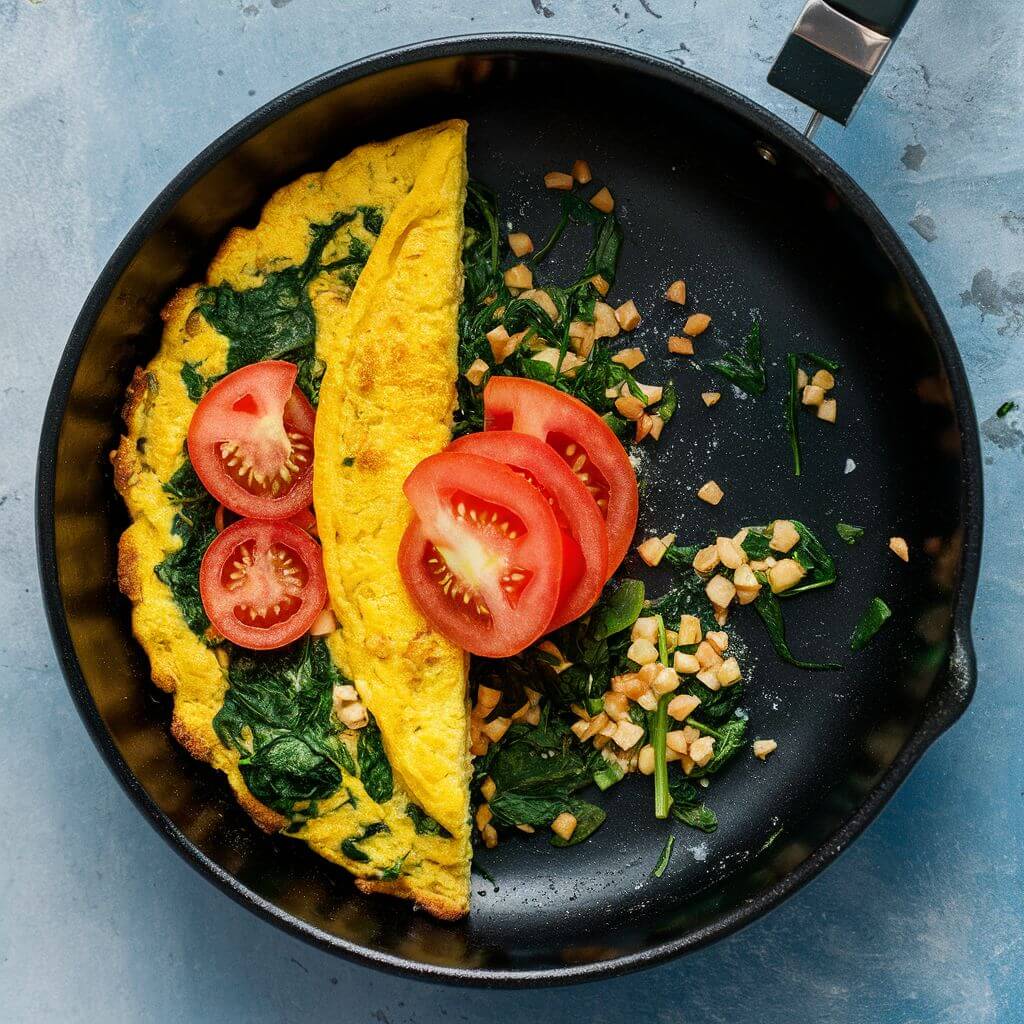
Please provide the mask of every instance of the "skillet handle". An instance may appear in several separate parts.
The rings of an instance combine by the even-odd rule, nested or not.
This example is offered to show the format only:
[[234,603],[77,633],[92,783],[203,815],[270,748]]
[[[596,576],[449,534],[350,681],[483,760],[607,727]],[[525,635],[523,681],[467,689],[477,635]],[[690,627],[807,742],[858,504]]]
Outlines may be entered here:
[[808,0],[768,75],[769,83],[811,107],[815,112],[807,131],[810,136],[824,115],[846,126],[896,37],[916,5],[914,0]]

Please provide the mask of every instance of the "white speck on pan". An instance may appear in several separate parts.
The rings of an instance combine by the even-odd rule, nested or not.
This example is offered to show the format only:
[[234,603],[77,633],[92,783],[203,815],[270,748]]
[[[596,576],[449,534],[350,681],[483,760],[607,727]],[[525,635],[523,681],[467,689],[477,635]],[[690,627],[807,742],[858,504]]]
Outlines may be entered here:
[[844,474],[849,474],[853,472],[856,468],[856,463],[853,459],[848,457],[846,461],[844,470]]

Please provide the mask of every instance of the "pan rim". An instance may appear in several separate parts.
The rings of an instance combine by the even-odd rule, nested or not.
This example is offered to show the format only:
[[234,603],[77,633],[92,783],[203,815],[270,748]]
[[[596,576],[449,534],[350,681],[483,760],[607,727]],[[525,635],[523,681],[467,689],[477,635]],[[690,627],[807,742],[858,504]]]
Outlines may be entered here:
[[[441,38],[382,51],[327,71],[279,95],[224,132],[174,176],[134,223],[107,262],[88,295],[61,355],[45,410],[37,464],[36,493],[36,542],[41,588],[49,628],[68,689],[93,742],[134,804],[183,859],[230,897],[276,926],[322,949],[360,964],[417,979],[469,986],[547,986],[594,980],[652,967],[730,935],[780,904],[828,866],[873,821],[933,740],[954,722],[969,704],[975,684],[970,622],[980,563],[982,528],[981,452],[976,418],[963,362],[938,302],[906,247],[873,201],[831,158],[776,115],[726,86],[665,60],[605,42],[539,33],[485,33]],[[907,282],[927,322],[952,385],[952,398],[963,436],[962,493],[963,552],[952,623],[952,651],[959,657],[956,678],[931,696],[923,718],[898,755],[859,807],[801,864],[747,902],[680,936],[606,961],[522,970],[452,967],[412,960],[359,945],[305,923],[245,886],[195,846],[149,796],[116,747],[91,696],[73,647],[57,574],[55,518],[56,452],[72,381],[100,310],[141,245],[197,180],[242,143],[303,103],[368,75],[424,60],[493,53],[581,57],[664,79],[752,123],[769,138],[785,143],[828,181],[871,230],[881,248]]]

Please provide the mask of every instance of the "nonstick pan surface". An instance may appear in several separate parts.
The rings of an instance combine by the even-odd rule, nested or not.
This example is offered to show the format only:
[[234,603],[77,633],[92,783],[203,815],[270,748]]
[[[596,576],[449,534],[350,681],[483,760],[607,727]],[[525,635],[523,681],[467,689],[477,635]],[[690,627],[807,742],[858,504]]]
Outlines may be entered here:
[[[932,294],[878,210],[832,162],[782,122],[722,87],[665,63],[607,46],[545,37],[474,38],[410,47],[328,74],[271,103],[215,143],[167,187],[114,255],[81,313],[56,376],[40,450],[38,512],[40,565],[52,628],[72,694],[99,748],[139,807],[185,857],[240,902],[319,945],[376,966],[465,983],[560,983],[648,965],[714,940],[764,913],[832,860],[870,821],[932,739],[964,710],[975,685],[969,626],[981,533],[980,461],[973,411],[958,354]],[[777,660],[752,609],[733,620],[751,650],[744,704],[752,737],[774,737],[780,749],[765,765],[744,753],[707,792],[721,825],[710,837],[678,826],[675,853],[662,879],[650,875],[670,827],[652,817],[650,780],[634,776],[602,797],[609,820],[591,839],[571,850],[552,849],[541,838],[515,837],[480,858],[494,882],[475,875],[473,911],[461,925],[442,925],[396,901],[360,895],[343,873],[292,841],[258,834],[213,771],[189,758],[168,735],[169,707],[148,681],[148,666],[130,631],[129,608],[116,589],[116,540],[126,521],[105,458],[117,438],[122,394],[133,368],[150,357],[159,341],[159,310],[177,285],[198,279],[229,226],[253,221],[271,191],[306,170],[324,167],[355,145],[456,115],[470,121],[470,174],[501,193],[504,220],[541,238],[557,216],[557,199],[542,188],[543,174],[584,156],[615,195],[627,238],[614,295],[635,299],[645,318],[633,341],[648,352],[641,379],[677,382],[681,407],[658,445],[643,448],[640,535],[677,533],[682,542],[789,515],[814,527],[840,566],[838,585],[784,603],[788,634],[798,655],[844,662],[841,673],[802,673]],[[835,428],[803,416],[804,474],[794,478],[782,416],[785,352],[813,350],[842,361]],[[698,365],[742,340],[753,319],[761,323],[770,387],[759,399],[744,398]],[[664,340],[682,321],[660,295],[678,275],[687,279],[688,309],[713,315],[694,361],[667,356]],[[874,594],[891,604],[895,617],[866,651],[852,656],[846,644],[855,623]],[[644,576],[653,594],[666,587],[669,575],[645,569],[632,555],[619,573]],[[833,532],[839,519],[867,528],[862,544],[848,549]],[[713,477],[726,491],[717,509],[695,500],[694,489]],[[890,535],[906,536],[914,556],[906,566],[885,550]],[[574,237],[545,273],[571,272]],[[712,387],[725,395],[712,411],[698,397]]]

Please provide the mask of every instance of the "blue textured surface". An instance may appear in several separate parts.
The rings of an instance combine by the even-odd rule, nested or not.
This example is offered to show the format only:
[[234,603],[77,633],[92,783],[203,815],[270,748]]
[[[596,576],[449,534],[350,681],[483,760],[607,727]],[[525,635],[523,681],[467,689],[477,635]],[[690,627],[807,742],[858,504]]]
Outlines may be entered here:
[[905,239],[937,294],[964,353],[983,430],[986,467],[987,542],[975,622],[980,677],[977,696],[966,717],[935,745],[875,825],[837,864],[771,916],[710,949],[646,974],[571,990],[510,993],[461,992],[391,978],[347,965],[285,936],[225,899],[173,854],[118,789],[79,724],[54,661],[38,597],[31,530],[34,449],[50,378],[75,315],[104,261],[145,205],[187,160],[240,117],[305,78],[366,53],[436,36],[487,30],[548,31],[610,40],[685,63],[802,124],[807,113],[768,87],[764,76],[800,5],[776,0],[406,0],[0,0],[0,419],[9,442],[0,447],[0,738],[0,792],[6,812],[0,840],[0,1019],[7,1021],[231,1021],[366,1020],[387,1024],[522,1017],[545,1021],[857,1022],[971,1024],[1024,1020],[1024,847],[1021,624],[1024,602],[1021,496],[1024,416],[992,417],[1002,400],[1024,400],[1024,141],[1024,8],[1015,0],[928,0],[920,5],[850,129],[825,126],[817,139],[874,198]]

